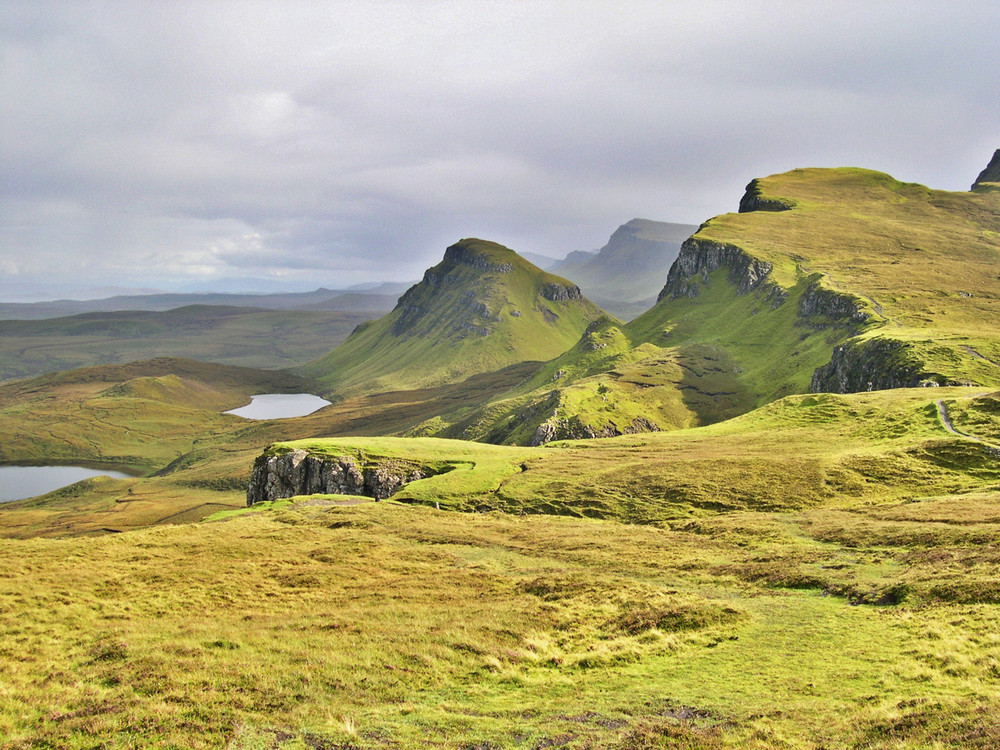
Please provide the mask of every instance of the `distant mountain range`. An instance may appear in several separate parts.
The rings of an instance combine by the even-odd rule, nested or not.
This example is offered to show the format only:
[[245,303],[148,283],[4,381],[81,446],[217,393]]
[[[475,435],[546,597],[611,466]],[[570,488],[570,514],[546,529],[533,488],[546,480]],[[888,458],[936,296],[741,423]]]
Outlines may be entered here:
[[551,270],[575,281],[587,296],[604,309],[621,319],[628,320],[643,312],[653,305],[667,273],[680,251],[681,243],[697,230],[698,226],[654,221],[636,218],[626,223],[614,232],[605,246],[595,253],[577,251],[551,266]]

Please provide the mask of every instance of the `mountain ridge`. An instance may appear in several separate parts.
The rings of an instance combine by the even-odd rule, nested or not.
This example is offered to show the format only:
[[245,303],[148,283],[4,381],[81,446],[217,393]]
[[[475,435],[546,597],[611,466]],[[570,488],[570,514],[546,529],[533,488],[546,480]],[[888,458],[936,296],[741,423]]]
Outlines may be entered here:
[[649,308],[655,301],[656,294],[679,251],[682,241],[698,230],[697,226],[634,218],[616,229],[602,248],[593,254],[578,250],[552,269],[577,282],[585,294],[604,309],[622,319],[630,319]]
[[425,272],[422,280],[404,293],[390,314],[359,327],[341,346],[304,368],[304,372],[322,382],[331,394],[353,394],[386,389],[422,387],[458,381],[473,374],[501,369],[517,362],[550,359],[572,345],[589,323],[603,312],[584,297],[576,283],[544,271],[500,244],[469,237],[447,247],[442,261]]
[[684,243],[652,308],[624,326],[610,320],[589,329],[575,347],[542,367],[528,383],[441,433],[445,436],[518,443],[613,435],[640,429],[677,429],[726,419],[787,395],[817,391],[844,392],[923,385],[1000,385],[1000,335],[1000,304],[995,269],[1000,260],[1000,207],[995,194],[984,192],[951,193],[902,182],[870,169],[801,169],[752,181],[740,202],[740,212],[712,218]]

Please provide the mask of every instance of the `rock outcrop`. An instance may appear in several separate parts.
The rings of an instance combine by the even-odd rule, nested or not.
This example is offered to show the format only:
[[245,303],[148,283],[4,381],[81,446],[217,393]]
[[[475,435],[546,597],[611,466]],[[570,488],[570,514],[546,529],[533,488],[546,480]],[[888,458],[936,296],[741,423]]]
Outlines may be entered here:
[[432,475],[435,471],[401,461],[389,459],[363,467],[353,456],[339,456],[334,458],[315,456],[303,450],[297,449],[286,453],[264,453],[255,460],[247,493],[247,505],[300,495],[321,494],[335,494],[367,496],[380,500],[391,496],[407,483]]
[[763,197],[759,180],[753,179],[746,187],[745,192],[739,203],[738,213],[745,213],[757,211],[788,211],[795,205],[791,202],[783,199]]
[[979,175],[977,179],[971,187],[971,191],[986,187],[1000,187],[1000,149],[997,149],[988,165]]
[[536,429],[530,442],[531,447],[536,447],[555,440],[569,440],[614,437],[626,434],[631,434],[660,431],[658,427],[650,421],[640,417],[635,418],[630,424],[620,429],[613,422],[608,422],[602,426],[596,427],[583,422],[575,415],[567,419],[551,418],[540,424]]
[[483,271],[490,271],[507,274],[513,270],[513,264],[506,262],[498,262],[490,258],[487,254],[480,252],[474,246],[468,245],[464,240],[445,249],[444,262],[468,266]]
[[814,371],[810,384],[810,392],[846,393],[926,386],[958,385],[942,375],[925,371],[922,362],[911,353],[907,344],[898,340],[879,337],[860,341],[852,341],[834,348],[830,362]]
[[863,309],[863,301],[858,297],[824,287],[817,281],[808,285],[799,299],[798,315],[803,318],[822,318],[826,324],[837,326],[861,326],[869,320],[869,316]]
[[659,294],[658,301],[664,298],[695,297],[698,293],[698,283],[691,283],[698,277],[705,281],[709,274],[724,265],[729,268],[729,279],[735,286],[738,294],[743,295],[756,288],[764,282],[772,267],[770,263],[754,257],[735,245],[725,244],[695,237],[691,237],[682,244],[680,254],[670,269],[665,285]]
[[543,298],[552,301],[567,301],[581,299],[582,295],[580,288],[576,285],[555,283],[547,283],[541,289],[540,293]]

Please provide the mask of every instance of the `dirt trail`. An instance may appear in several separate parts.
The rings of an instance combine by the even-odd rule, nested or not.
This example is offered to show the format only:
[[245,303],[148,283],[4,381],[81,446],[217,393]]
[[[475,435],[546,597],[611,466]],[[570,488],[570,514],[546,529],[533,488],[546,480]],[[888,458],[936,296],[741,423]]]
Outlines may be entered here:
[[1000,367],[1000,363],[997,362],[983,355],[971,347],[964,344],[961,348],[967,353],[974,357],[986,362],[996,367]]
[[995,451],[1000,451],[1000,445],[988,441],[957,429],[953,424],[947,412],[947,408],[941,398],[935,401],[937,408],[939,418],[943,427],[949,432],[957,436],[977,442],[989,447]]

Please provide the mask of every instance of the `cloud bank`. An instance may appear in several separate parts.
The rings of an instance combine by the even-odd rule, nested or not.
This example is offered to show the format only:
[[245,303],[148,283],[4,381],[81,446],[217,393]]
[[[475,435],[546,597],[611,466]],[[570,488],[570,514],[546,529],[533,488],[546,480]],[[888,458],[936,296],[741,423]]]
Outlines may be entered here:
[[999,8],[991,3],[896,3],[428,2],[163,2],[30,3],[0,1],[0,273],[0,299],[55,296],[67,290],[109,285],[188,289],[238,284],[251,288],[307,288],[415,278],[458,238],[475,235],[550,256],[602,246],[614,228],[634,217],[694,223],[734,208],[749,179],[802,166],[865,166],[941,189],[965,190],[1000,144]]

